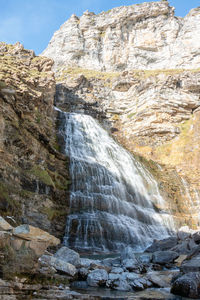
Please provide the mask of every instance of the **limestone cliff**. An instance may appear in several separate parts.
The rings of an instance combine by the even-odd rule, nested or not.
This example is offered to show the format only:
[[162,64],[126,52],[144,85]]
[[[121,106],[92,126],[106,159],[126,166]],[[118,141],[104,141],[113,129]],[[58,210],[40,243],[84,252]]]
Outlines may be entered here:
[[68,178],[66,163],[66,157],[58,151],[58,142],[56,137],[55,114],[53,107],[55,88],[55,81],[53,72],[51,72],[53,61],[47,58],[36,57],[33,51],[25,50],[21,44],[9,45],[0,42],[0,158],[0,209],[1,215],[8,218],[12,217],[16,223],[28,223],[54,233],[58,236],[62,236],[65,225],[65,217],[67,212],[66,205]]
[[184,68],[193,69],[199,67],[200,59],[200,8],[193,9],[185,18],[179,18],[174,16],[174,8],[170,7],[167,1],[160,1],[120,7],[96,15],[87,11],[79,18],[74,15],[66,22],[55,33],[43,55],[55,59],[55,70],[68,66],[105,71],[117,71],[137,69],[161,69]]
[[69,111],[84,111],[100,119],[106,128],[110,130],[114,137],[128,149],[139,156],[151,170],[159,181],[164,197],[168,199],[169,206],[180,224],[189,223],[191,227],[199,224],[199,216],[198,212],[200,200],[199,169],[200,152],[199,142],[200,72],[199,66],[200,58],[200,38],[200,8],[193,9],[185,18],[178,18],[174,16],[174,9],[169,6],[167,1],[161,1],[116,8],[98,15],[86,12],[79,18],[73,15],[55,34],[43,54],[54,59],[57,85],[57,104]]

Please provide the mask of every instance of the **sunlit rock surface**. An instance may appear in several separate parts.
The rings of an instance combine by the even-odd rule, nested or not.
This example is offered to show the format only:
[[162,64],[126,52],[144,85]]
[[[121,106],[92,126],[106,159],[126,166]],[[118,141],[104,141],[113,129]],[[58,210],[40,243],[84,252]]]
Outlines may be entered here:
[[97,15],[91,12],[87,11],[79,18],[74,15],[67,21],[56,31],[51,40],[43,55],[54,59],[55,63],[55,69],[71,66],[104,71],[140,69],[165,69],[182,68],[193,69],[199,67],[200,59],[200,8],[192,9],[189,14],[184,18],[174,17],[174,8],[169,6],[168,1],[161,1],[159,2],[154,2],[118,7],[106,12],[103,12]]

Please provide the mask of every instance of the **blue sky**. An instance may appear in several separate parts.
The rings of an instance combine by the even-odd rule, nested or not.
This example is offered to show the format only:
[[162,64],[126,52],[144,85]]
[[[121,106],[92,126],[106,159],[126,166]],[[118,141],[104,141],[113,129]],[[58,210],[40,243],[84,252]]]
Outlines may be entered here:
[[[130,5],[145,2],[153,2],[146,0],[147,1],[119,0],[62,0],[0,0],[1,5],[0,14],[0,41],[4,41],[8,43],[14,43],[19,40],[23,44],[25,48],[34,50],[38,54],[42,52],[46,47],[54,32],[74,13],[79,16],[87,9],[96,13],[100,13],[102,11],[106,11],[114,7],[125,5]],[[169,3],[176,8],[175,16],[185,16],[191,9],[200,5],[199,0],[170,0]]]

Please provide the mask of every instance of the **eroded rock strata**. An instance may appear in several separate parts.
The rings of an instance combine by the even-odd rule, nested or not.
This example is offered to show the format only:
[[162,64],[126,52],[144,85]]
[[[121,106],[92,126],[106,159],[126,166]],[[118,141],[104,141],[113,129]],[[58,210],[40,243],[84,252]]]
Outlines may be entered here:
[[62,238],[65,226],[65,217],[67,213],[66,203],[67,199],[66,192],[69,181],[67,170],[67,158],[59,150],[58,138],[56,137],[55,114],[53,106],[55,91],[55,83],[54,74],[50,71],[53,63],[52,59],[36,57],[33,51],[25,50],[21,44],[11,45],[7,45],[1,42],[0,47],[0,151],[0,211],[2,216],[12,216],[16,223],[28,223],[50,232]]
[[55,59],[55,70],[64,66],[77,66],[83,68],[102,71],[118,71],[138,69],[165,69],[184,68],[194,69],[199,67],[200,59],[199,49],[200,25],[200,8],[192,9],[189,14],[184,18],[174,17],[174,8],[169,6],[167,1],[154,2],[118,7],[106,12],[103,12],[97,15],[91,12],[87,11],[79,18],[74,15],[67,21],[56,31],[43,55]]

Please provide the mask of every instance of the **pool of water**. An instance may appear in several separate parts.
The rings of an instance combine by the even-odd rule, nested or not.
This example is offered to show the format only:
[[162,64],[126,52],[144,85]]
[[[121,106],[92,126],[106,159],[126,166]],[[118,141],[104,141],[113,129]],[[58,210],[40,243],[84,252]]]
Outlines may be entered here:
[[76,285],[72,286],[71,289],[79,293],[84,294],[95,296],[99,296],[103,299],[110,300],[108,299],[125,300],[191,300],[191,298],[186,298],[179,296],[174,295],[170,293],[170,288],[153,288],[138,292],[127,292],[112,290],[107,288],[99,287],[90,287],[82,285],[77,284],[77,288]]

